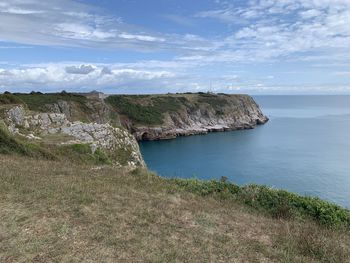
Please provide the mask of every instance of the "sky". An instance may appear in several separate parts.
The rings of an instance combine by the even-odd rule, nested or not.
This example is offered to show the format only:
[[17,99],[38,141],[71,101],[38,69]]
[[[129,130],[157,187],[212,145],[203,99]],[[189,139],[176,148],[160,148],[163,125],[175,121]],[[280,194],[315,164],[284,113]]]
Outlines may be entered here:
[[97,90],[107,93],[154,93],[211,91],[215,92],[261,94],[350,94],[350,0],[123,0],[0,0],[0,91],[23,92],[37,91],[54,92],[63,90],[81,92]]

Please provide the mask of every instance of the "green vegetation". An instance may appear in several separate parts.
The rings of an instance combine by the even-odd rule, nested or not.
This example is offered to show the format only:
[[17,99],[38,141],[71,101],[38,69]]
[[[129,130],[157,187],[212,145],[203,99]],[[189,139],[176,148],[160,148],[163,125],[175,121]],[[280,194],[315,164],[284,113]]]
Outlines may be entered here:
[[[130,172],[125,169],[108,166],[80,165],[76,163],[39,160],[28,158],[3,155],[0,159],[1,172],[0,177],[0,262],[7,262],[196,262],[325,262],[344,263],[350,261],[350,238],[349,229],[334,229],[317,223],[308,217],[275,217],[246,203],[255,188],[244,190],[224,182],[204,182],[193,180],[167,180],[141,169]],[[256,194],[257,205],[264,207],[269,205],[270,199],[263,194],[264,190]],[[237,195],[244,196],[246,190],[248,196],[240,200]],[[77,151],[84,151],[83,146],[78,146]]]
[[58,93],[51,93],[45,94],[38,92],[33,92],[29,94],[15,93],[12,95],[14,96],[22,101],[27,105],[30,110],[37,111],[47,111],[47,110],[44,105],[57,103],[60,100],[68,101],[72,101],[78,103],[81,107],[86,108],[85,104],[87,100],[88,99],[84,96],[64,92]]
[[14,95],[9,93],[4,93],[6,94],[0,94],[0,104],[24,104],[24,102],[18,97]]
[[204,103],[208,104],[215,110],[216,110],[217,115],[222,115],[224,114],[222,110],[223,108],[224,107],[228,105],[229,103],[222,95],[220,96],[208,93],[201,93],[203,94],[199,94],[199,97],[198,102],[200,103]]
[[185,107],[192,111],[197,110],[202,103],[207,104],[214,109],[217,115],[224,115],[223,107],[229,105],[230,103],[225,96],[206,93],[199,93],[195,94],[189,93],[182,94],[154,95],[118,95],[110,96],[105,100],[116,109],[116,111],[126,116],[137,124],[150,125],[159,125],[163,124],[163,114],[167,112],[169,113],[176,112]]
[[[16,138],[12,136],[6,131],[5,126],[0,121],[0,154],[11,155],[15,155],[24,156],[37,159],[62,160],[66,160],[72,162],[78,163],[93,164],[111,164],[112,162],[109,156],[105,152],[98,148],[93,154],[90,147],[88,144],[57,145],[51,144],[48,145],[44,143],[32,143],[20,138]],[[123,162],[125,162],[126,158],[125,155],[122,159]],[[115,159],[118,161],[120,159]]]
[[119,148],[121,149],[117,149],[113,155],[114,155],[114,159],[118,160],[118,162],[122,165],[127,165],[131,155],[131,150],[129,149]]
[[172,179],[172,181],[182,189],[204,196],[217,196],[221,198],[226,198],[238,200],[255,209],[277,218],[293,219],[297,218],[301,219],[305,218],[309,218],[320,224],[324,225],[331,228],[340,228],[344,227],[350,229],[350,211],[315,197],[306,197],[302,196],[282,190],[277,190],[269,188],[265,186],[251,185],[241,187],[227,182],[191,180]]
[[15,138],[9,135],[4,129],[0,127],[0,154],[13,154],[30,157],[49,159],[54,159],[54,156],[49,152],[43,148],[36,144],[26,142]]
[[92,152],[89,144],[72,144],[70,145],[66,145],[55,147],[54,146],[52,150],[59,159],[68,160],[72,161],[76,163],[94,164],[98,165],[99,164],[112,164],[112,162],[110,158],[104,150],[98,149],[93,153]]
[[142,124],[155,125],[163,123],[163,113],[168,112],[176,112],[181,106],[185,99],[186,98],[179,98],[167,96],[157,96],[137,95],[133,96],[129,95],[115,95],[113,96],[109,96],[106,100],[109,104],[113,106],[118,112],[125,115],[138,124]]

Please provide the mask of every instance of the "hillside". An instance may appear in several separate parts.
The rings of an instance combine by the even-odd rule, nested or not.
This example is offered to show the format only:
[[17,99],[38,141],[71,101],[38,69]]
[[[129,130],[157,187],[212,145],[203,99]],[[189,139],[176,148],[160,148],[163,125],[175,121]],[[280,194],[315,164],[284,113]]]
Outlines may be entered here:
[[185,136],[197,134],[203,134],[214,131],[223,131],[245,129],[250,129],[258,125],[266,123],[268,119],[261,111],[259,107],[251,97],[246,95],[210,94],[212,93],[190,93],[186,94],[148,95],[113,95],[108,97],[106,101],[120,115],[121,123],[133,133],[137,140],[153,140],[174,138],[178,136]]
[[[318,208],[312,217],[297,215],[290,205],[306,199],[296,199],[289,203],[288,195],[281,192],[258,190],[251,191],[249,187],[241,189],[223,182],[204,182],[189,180],[166,180],[142,170],[129,171],[124,169],[107,166],[84,165],[72,163],[0,155],[0,220],[0,262],[15,262],[331,262],[338,263],[350,261],[350,239],[349,230],[342,227],[342,209],[337,216],[337,208],[317,200],[305,202],[310,210]],[[320,218],[325,220],[322,224]]]

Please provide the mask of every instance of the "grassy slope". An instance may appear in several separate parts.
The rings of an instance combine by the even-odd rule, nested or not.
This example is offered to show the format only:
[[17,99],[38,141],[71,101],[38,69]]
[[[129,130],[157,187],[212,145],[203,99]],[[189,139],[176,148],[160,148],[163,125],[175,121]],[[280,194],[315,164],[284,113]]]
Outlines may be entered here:
[[23,156],[40,158],[49,159],[54,159],[54,156],[48,151],[45,148],[41,147],[37,144],[27,142],[19,140],[16,138],[8,134],[4,127],[1,127],[3,125],[0,125],[0,150],[0,154],[15,154]]
[[[8,134],[8,133],[1,125],[1,120],[0,122],[0,154],[8,155],[13,156],[23,156],[31,158],[41,159],[56,160],[64,160],[72,162],[80,163],[101,164],[111,164],[112,161],[109,158],[104,152],[98,149],[92,154],[89,144],[81,144],[65,145],[59,146],[54,144],[38,143],[34,143],[27,140],[16,137]],[[116,157],[117,161],[119,159]]]
[[[201,93],[195,93],[191,94],[178,94],[156,95],[115,95],[109,96],[106,100],[115,110],[121,114],[126,116],[137,125],[159,125],[163,124],[163,113],[168,112],[177,112],[185,107],[189,109],[198,109],[199,105],[205,105],[215,110],[218,115],[223,114],[222,108],[230,104],[229,98],[233,99],[234,95],[213,94]],[[245,98],[241,95],[235,96],[238,98]]]
[[128,117],[137,124],[154,125],[159,125],[163,123],[163,113],[177,111],[182,105],[186,100],[184,97],[177,97],[169,95],[115,95],[107,97],[106,102],[116,109],[116,111]]
[[60,100],[69,101],[67,102],[72,101],[77,103],[81,105],[81,107],[85,107],[85,103],[87,102],[87,98],[83,96],[67,93],[53,93],[43,94],[39,93],[31,94],[24,94],[16,93],[12,95],[12,96],[23,101],[27,105],[30,110],[37,111],[42,111],[46,112],[47,110],[45,107],[46,104],[51,104],[56,103]]
[[83,261],[96,262],[350,262],[350,236],[348,231],[331,230],[305,219],[303,221],[281,218],[277,219],[253,209],[242,202],[218,191],[208,191],[212,186],[191,181],[184,183],[174,180],[165,180],[145,172],[129,173],[122,169],[48,161],[0,155],[0,262],[79,262]]

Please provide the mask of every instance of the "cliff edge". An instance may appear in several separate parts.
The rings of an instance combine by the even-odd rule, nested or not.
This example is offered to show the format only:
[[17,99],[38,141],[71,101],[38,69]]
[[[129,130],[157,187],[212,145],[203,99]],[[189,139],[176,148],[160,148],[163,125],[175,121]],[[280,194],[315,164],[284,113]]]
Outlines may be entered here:
[[257,104],[252,97],[245,95],[211,94],[212,93],[193,93],[189,94],[146,95],[117,95],[109,96],[105,101],[119,114],[121,123],[126,128],[134,135],[137,140],[151,140],[170,139],[179,136],[185,136],[197,134],[205,134],[209,132],[248,129],[252,129],[258,125],[266,123],[268,119],[262,112]]

